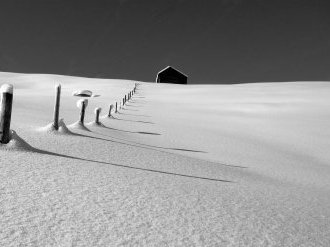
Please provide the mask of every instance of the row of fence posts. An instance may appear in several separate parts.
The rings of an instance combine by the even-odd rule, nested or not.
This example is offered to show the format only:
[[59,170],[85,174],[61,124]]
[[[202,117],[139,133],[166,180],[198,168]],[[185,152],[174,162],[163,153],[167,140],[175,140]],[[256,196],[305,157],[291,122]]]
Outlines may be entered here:
[[[0,143],[7,144],[10,140],[11,136],[10,131],[11,117],[12,113],[13,93],[13,85],[9,84],[3,84],[0,89],[1,96],[0,109]],[[59,84],[55,86],[55,100],[53,120],[53,126],[55,130],[59,130],[59,115],[60,107],[61,89],[61,85]],[[77,101],[77,105],[80,109],[80,116],[79,123],[83,125],[84,121],[86,108],[88,104],[88,99],[82,99]],[[122,108],[132,97],[136,93],[137,83],[135,83],[134,88],[128,94],[124,96],[122,104],[117,102],[115,104],[115,113],[118,113],[118,107]],[[94,112],[95,114],[95,123],[100,125],[99,116],[100,118],[101,109],[100,107],[97,107]],[[109,110],[108,117],[112,116],[113,105],[111,103]]]

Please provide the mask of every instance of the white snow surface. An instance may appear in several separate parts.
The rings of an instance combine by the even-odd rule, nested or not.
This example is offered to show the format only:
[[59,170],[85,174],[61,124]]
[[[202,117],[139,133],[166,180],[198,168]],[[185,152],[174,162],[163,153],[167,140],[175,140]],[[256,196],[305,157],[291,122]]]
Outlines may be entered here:
[[76,104],[78,108],[82,108],[82,107],[84,103],[86,108],[88,105],[88,100],[86,99],[79,99]]
[[71,94],[74,96],[89,97],[93,96],[92,95],[92,91],[88,90],[78,90],[76,91],[75,91]]
[[6,93],[13,94],[13,85],[9,84],[3,84],[0,89],[0,93]]
[[101,112],[102,109],[100,107],[96,107],[94,110],[94,114],[98,113],[96,112]]
[[[53,75],[5,73],[1,72],[0,83],[9,82],[15,87],[11,128],[13,132],[11,142],[6,145],[0,144],[0,246],[330,246],[330,92],[330,82],[318,82],[263,83],[234,85],[172,85],[140,82],[135,95],[113,118],[102,118],[102,125],[91,124],[86,127],[75,123],[80,118],[75,99],[70,93],[77,88],[88,88],[101,93],[103,97],[91,98],[86,109],[86,122],[94,120],[93,108],[106,107],[122,99],[123,95],[132,90],[136,81],[95,79]],[[62,84],[60,115],[68,126],[61,120],[62,134],[53,134],[52,121],[54,105],[54,81]]]

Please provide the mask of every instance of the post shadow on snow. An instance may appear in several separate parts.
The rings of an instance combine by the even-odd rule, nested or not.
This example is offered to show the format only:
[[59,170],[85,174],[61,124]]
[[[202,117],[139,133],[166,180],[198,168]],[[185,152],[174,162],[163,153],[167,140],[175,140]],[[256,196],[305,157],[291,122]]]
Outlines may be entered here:
[[126,103],[125,105],[129,107],[135,107],[136,108],[141,107],[143,106],[133,105]]
[[141,104],[137,106],[144,106],[142,105],[148,103],[144,100],[140,100],[132,99],[129,101],[129,103],[134,104]]
[[171,172],[163,171],[152,169],[138,167],[132,166],[113,163],[107,162],[88,159],[82,158],[77,157],[68,155],[60,154],[44,150],[38,149],[33,147],[28,144],[29,146],[30,151],[42,154],[55,156],[64,158],[73,159],[81,161],[91,162],[101,164],[109,165],[123,168],[127,168],[137,170],[155,173],[184,177],[198,179],[211,181],[222,182],[230,183],[234,183],[233,181],[220,179],[204,177],[183,174]]
[[123,121],[131,122],[135,122],[149,124],[155,124],[155,123],[147,121],[142,121],[138,120],[134,121],[136,120],[128,120],[120,118],[114,117],[113,118],[113,119]]
[[[169,148],[139,143],[118,138],[116,138],[109,136],[110,137],[116,139],[123,140],[124,142],[119,141],[115,140],[111,140],[98,137],[75,133],[71,132],[73,133],[73,135],[99,140],[126,145],[155,151],[169,154],[173,155],[173,153],[165,151],[166,150],[171,150],[191,152],[202,153],[208,153],[204,151],[203,151],[175,148]],[[219,165],[236,168],[249,168],[244,166],[226,164],[215,162],[211,162]],[[100,133],[95,132],[95,133],[100,134]],[[126,143],[129,142],[131,143]],[[180,154],[175,154],[178,155]]]
[[108,127],[103,124],[100,125],[100,126],[107,129],[118,131],[130,133],[140,134],[153,135],[162,135],[158,133],[149,132],[139,131],[135,131],[121,130],[116,128]]
[[130,109],[123,107],[122,106],[122,110],[129,111],[137,111],[135,112],[140,111],[135,109]]
[[117,111],[118,114],[125,115],[133,116],[140,117],[140,116],[143,117],[152,117],[148,115],[133,114],[118,112]]

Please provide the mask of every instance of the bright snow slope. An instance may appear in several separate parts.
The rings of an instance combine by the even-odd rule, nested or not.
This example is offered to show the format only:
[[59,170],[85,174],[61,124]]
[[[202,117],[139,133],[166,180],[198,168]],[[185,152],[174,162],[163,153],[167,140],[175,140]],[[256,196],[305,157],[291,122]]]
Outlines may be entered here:
[[258,246],[330,246],[330,118],[330,83],[319,82],[268,83],[233,85],[178,85],[156,84],[139,82],[139,87],[133,99],[113,118],[102,118],[103,126],[87,125],[90,131],[70,128],[75,134],[55,134],[42,128],[51,122],[53,113],[54,83],[62,83],[61,115],[68,126],[78,120],[79,110],[71,93],[79,89],[88,89],[102,96],[90,99],[86,114],[87,122],[92,121],[94,108],[100,106],[106,114],[109,105],[122,98],[134,85],[135,81],[107,80],[51,75],[36,75],[0,73],[0,83],[14,83],[14,99],[12,128],[18,134],[10,145],[0,145],[0,246]]

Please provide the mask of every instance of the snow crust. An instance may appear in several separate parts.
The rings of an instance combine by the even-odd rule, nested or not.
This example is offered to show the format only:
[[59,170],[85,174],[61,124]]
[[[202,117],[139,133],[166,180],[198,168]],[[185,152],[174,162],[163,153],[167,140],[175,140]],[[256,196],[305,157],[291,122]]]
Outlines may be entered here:
[[[0,143],[0,151],[33,151],[34,149],[23,139],[13,130],[11,130],[11,141],[10,139],[9,143],[5,144]],[[4,159],[4,157],[1,158]]]
[[[16,131],[9,144],[0,146],[0,246],[309,246],[330,246],[330,179],[330,155],[329,151],[330,123],[330,84],[326,82],[265,83],[234,85],[171,85],[139,82],[138,88],[132,99],[111,118],[102,119],[102,126],[88,125],[88,129],[75,121],[80,117],[75,98],[69,93],[78,88],[90,88],[96,92],[104,92],[101,97],[90,99],[85,118],[87,123],[95,120],[94,108],[98,107],[108,109],[109,103],[119,102],[134,86],[135,81],[97,79],[52,75],[0,73],[1,81],[15,81],[15,103],[13,107],[11,128]],[[42,131],[35,130],[51,122],[53,115],[54,81],[60,81],[63,87],[60,112],[66,123],[75,123],[67,126],[72,134],[54,134],[50,125]]]

